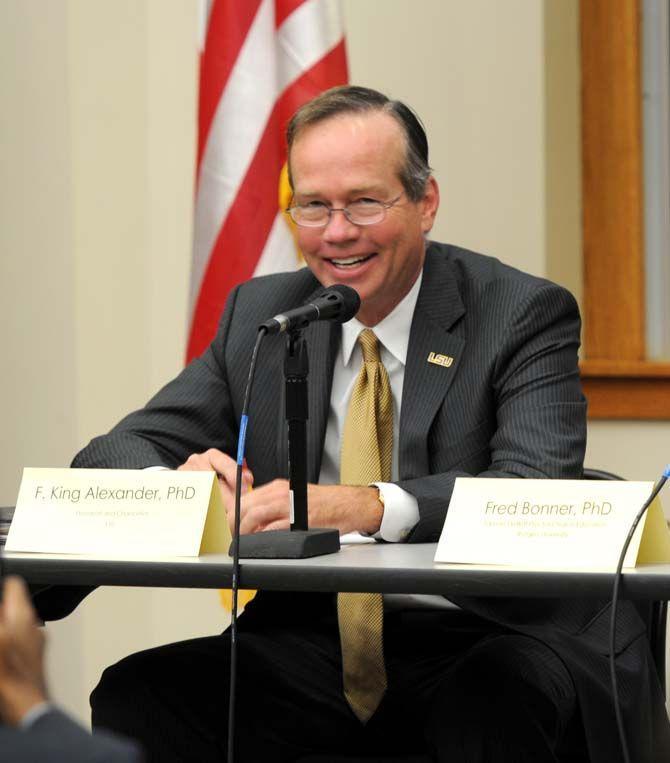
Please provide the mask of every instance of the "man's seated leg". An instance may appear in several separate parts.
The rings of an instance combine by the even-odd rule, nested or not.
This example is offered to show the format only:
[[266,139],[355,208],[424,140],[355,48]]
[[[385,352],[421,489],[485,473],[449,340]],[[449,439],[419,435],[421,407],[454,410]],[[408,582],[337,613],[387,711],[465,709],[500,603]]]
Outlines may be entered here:
[[226,688],[227,664],[224,658],[227,640],[219,636],[177,643],[133,654],[105,670],[98,685],[91,694],[92,726],[119,732],[137,740],[146,748],[148,760],[201,760],[222,760],[221,750],[225,748],[225,735],[220,734],[227,714]]
[[426,722],[426,736],[436,761],[447,763],[557,763],[565,761],[572,763],[589,763],[586,749],[576,694],[572,680],[562,661],[551,649],[535,639],[515,634],[502,634],[484,638],[454,662],[433,694]]
[[[236,760],[257,762],[290,761],[312,751],[343,751],[366,748],[366,733],[349,708],[342,695],[341,662],[337,631],[330,622],[307,629],[303,625],[282,623],[253,629],[241,626],[238,636],[237,702],[236,709]],[[115,730],[140,741],[148,752],[147,761],[174,761],[226,761],[230,643],[228,632],[220,636],[192,640],[153,649],[131,655],[105,671],[91,698],[94,726]]]

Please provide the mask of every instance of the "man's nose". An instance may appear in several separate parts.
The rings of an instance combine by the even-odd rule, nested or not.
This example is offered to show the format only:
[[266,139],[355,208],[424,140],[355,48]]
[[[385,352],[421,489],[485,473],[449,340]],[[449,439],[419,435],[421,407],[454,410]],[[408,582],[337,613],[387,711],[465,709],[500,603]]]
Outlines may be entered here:
[[328,242],[339,243],[357,238],[360,232],[359,226],[352,223],[346,216],[342,210],[337,209],[332,211],[328,222],[323,231],[323,239]]

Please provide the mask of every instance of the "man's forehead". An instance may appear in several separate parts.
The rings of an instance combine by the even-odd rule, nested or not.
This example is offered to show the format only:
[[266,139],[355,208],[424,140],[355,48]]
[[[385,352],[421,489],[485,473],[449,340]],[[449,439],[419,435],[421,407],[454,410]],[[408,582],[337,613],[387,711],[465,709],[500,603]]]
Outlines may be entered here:
[[291,173],[295,191],[305,195],[318,194],[319,189],[310,187],[314,181],[321,179],[324,170],[331,175],[347,176],[349,192],[367,192],[387,190],[389,176],[397,177],[405,155],[405,145],[404,134],[394,118],[383,112],[364,112],[339,114],[308,126],[296,136],[289,158]]
[[[386,183],[373,181],[368,183],[350,186],[347,187],[347,193],[352,196],[370,196],[374,197],[386,194],[388,190]],[[319,190],[312,190],[309,186],[305,185],[295,189],[295,194],[300,196],[303,199],[319,198],[322,194]]]

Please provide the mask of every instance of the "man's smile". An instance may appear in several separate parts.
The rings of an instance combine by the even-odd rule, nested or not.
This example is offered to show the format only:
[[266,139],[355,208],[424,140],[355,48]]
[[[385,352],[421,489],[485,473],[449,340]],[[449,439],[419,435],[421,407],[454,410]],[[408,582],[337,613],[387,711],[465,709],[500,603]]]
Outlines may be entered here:
[[325,258],[325,261],[330,265],[339,270],[352,270],[369,261],[378,254],[374,252],[369,254],[364,254],[352,255],[348,257],[341,257]]

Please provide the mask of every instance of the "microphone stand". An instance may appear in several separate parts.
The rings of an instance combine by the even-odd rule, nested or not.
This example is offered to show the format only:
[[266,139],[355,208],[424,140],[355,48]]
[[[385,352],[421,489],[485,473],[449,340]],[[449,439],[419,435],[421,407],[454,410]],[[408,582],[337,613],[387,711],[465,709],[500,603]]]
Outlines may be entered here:
[[246,558],[304,558],[336,552],[340,549],[339,530],[322,528],[309,530],[308,524],[307,469],[307,437],[308,401],[307,380],[309,369],[307,346],[299,328],[287,332],[284,366],[285,392],[285,412],[288,434],[290,530],[267,531],[241,536],[239,540],[239,556]]
[[306,424],[308,417],[308,403],[307,380],[309,369],[307,346],[299,330],[290,332],[287,336],[284,366],[285,390],[285,415],[287,423],[288,441],[289,489],[291,531],[307,531],[308,525],[307,470],[306,466],[307,452],[307,437]]

